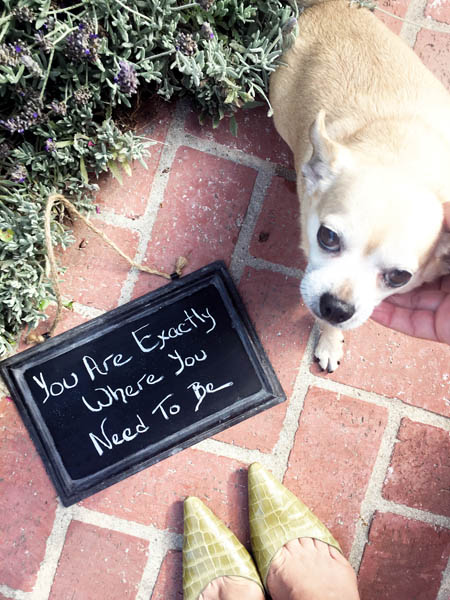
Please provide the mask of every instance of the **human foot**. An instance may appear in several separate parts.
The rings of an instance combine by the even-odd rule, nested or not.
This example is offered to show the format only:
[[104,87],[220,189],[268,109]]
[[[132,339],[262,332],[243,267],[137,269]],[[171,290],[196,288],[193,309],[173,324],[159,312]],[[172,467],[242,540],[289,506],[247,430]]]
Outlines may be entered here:
[[279,550],[272,561],[267,575],[267,586],[273,600],[359,600],[356,576],[350,564],[337,549],[321,541],[310,538],[303,538],[290,541]]
[[264,595],[261,589],[255,582],[243,577],[229,576],[224,576],[215,579],[208,584],[203,592],[199,597],[199,600],[234,600],[242,598],[246,600],[264,600]]

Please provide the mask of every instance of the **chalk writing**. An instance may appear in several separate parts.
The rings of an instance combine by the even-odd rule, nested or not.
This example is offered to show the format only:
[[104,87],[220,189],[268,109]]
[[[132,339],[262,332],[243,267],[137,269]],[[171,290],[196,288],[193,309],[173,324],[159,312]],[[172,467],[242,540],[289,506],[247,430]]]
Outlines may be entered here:
[[[198,312],[194,309],[190,307],[190,312],[184,309],[185,319],[175,326],[163,330],[159,333],[155,335],[151,333],[136,335],[141,331],[150,327],[148,323],[133,331],[132,335],[140,350],[145,353],[151,352],[156,349],[162,350],[166,347],[166,343],[172,340],[189,333],[198,328],[203,324],[209,326],[205,333],[209,335],[215,328],[217,323],[207,307],[204,312]],[[156,338],[158,341],[150,346],[150,337]]]
[[108,375],[110,367],[107,362],[111,360],[114,367],[120,367],[126,364],[132,360],[132,356],[128,357],[126,360],[122,360],[122,354],[111,354],[103,360],[102,368],[98,366],[98,365],[95,359],[89,356],[84,356],[82,361],[91,380],[94,381],[96,372],[99,375]]
[[182,358],[179,352],[176,349],[173,354],[168,353],[168,357],[174,360],[179,361],[179,367],[175,374],[177,376],[183,372],[186,367],[193,367],[197,362],[201,362],[206,360],[207,356],[206,352],[202,349],[200,355],[194,354],[194,356],[189,356]]
[[45,404],[49,397],[55,397],[59,396],[68,390],[76,387],[78,383],[78,378],[75,373],[71,373],[69,377],[73,378],[72,379],[72,383],[70,386],[64,377],[62,381],[55,381],[48,385],[41,371],[39,377],[33,376],[32,380],[33,379],[41,389],[43,389],[45,393],[45,397],[42,401],[43,404]]
[[195,412],[197,412],[199,408],[207,394],[215,393],[221,390],[233,385],[233,382],[229,382],[219,387],[214,388],[212,383],[207,383],[206,385],[202,385],[198,382],[194,382],[188,386],[188,390],[190,387],[198,400],[197,404],[195,408]]
[[[177,399],[171,385],[180,395],[180,387],[171,380],[195,370],[196,366],[208,362],[210,350],[195,347],[186,352],[186,344],[179,339],[184,336],[209,335],[216,329],[217,321],[208,307],[198,309],[191,307],[184,310],[176,324],[155,330],[150,321],[128,331],[129,339],[135,351],[130,350],[130,343],[122,338],[121,344],[122,352],[113,351],[95,354],[93,350],[82,354],[78,363],[71,365],[73,369],[63,377],[53,378],[40,372],[31,378],[40,392],[43,405],[51,398],[62,402],[66,393],[70,393],[71,402],[79,402],[80,406],[91,414],[108,410],[108,415],[115,416],[113,406],[129,405],[137,420],[134,425],[125,427],[121,419],[105,417],[97,425],[98,429],[85,432],[99,457],[125,443],[130,443],[140,435],[153,431],[159,427],[158,423],[175,419],[180,412],[198,413],[206,397],[219,392],[234,385],[233,380],[220,385],[211,381],[205,382],[195,381],[182,383],[184,395]],[[142,372],[142,364],[149,368],[153,362],[157,365],[157,370],[164,369],[164,375],[148,371]],[[155,401],[153,390],[161,390],[161,383],[165,392]],[[146,358],[152,351],[160,351],[152,359]],[[137,413],[144,409],[146,422]],[[186,393],[186,389],[193,392],[193,396]],[[138,367],[142,374],[135,375]],[[181,343],[184,349],[175,347]],[[163,367],[164,360],[169,369]]]
[[173,393],[166,395],[166,397],[153,409],[152,414],[153,416],[159,409],[162,415],[165,420],[169,420],[169,415],[175,415],[179,413],[181,408],[180,406],[176,404],[172,405],[168,408],[169,414],[164,406],[164,404],[169,398],[173,397]]
[[118,387],[114,389],[109,385],[104,388],[95,388],[95,392],[102,392],[106,397],[103,403],[101,400],[97,400],[97,409],[82,395],[82,400],[86,407],[92,412],[97,412],[112,405],[114,401],[121,401],[125,404],[127,404],[127,399],[139,395],[144,389],[143,384],[150,385],[154,385],[164,380],[164,376],[160,376],[157,380],[155,374],[144,374],[136,383],[134,388],[131,384],[124,387]]
[[283,394],[233,283],[223,263],[214,263],[120,306],[17,356],[0,362],[0,370],[39,450],[64,505],[70,505],[243,419],[282,401]]
[[103,448],[112,449],[114,445],[120,445],[126,442],[130,442],[139,435],[148,431],[149,427],[144,424],[140,416],[136,415],[138,422],[135,428],[135,433],[132,433],[132,429],[129,427],[124,428],[121,434],[115,433],[108,435],[105,430],[107,418],[104,418],[101,424],[101,437],[93,433],[89,433],[89,436],[100,457],[104,452]]

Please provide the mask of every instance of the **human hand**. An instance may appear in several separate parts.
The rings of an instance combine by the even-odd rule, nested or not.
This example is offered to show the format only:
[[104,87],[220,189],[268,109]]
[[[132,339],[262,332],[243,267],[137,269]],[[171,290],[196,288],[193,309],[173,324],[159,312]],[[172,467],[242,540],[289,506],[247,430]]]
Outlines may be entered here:
[[[450,344],[450,274],[431,284],[425,284],[409,293],[392,295],[375,308],[371,318],[380,324],[412,336]],[[446,226],[450,231],[450,202],[444,205]]]

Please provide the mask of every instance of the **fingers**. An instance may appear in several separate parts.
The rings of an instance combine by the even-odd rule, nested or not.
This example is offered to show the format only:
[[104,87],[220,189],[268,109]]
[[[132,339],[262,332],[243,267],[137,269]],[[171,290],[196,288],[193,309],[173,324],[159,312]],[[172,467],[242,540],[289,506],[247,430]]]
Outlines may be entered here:
[[448,230],[450,231],[450,202],[443,204],[444,214],[444,221],[446,225]]
[[440,341],[436,334],[435,325],[435,312],[430,310],[410,309],[385,302],[375,308],[372,318],[379,323],[403,333],[416,337],[437,341]]
[[391,296],[385,300],[382,304],[388,303],[396,306],[416,310],[436,311],[444,300],[446,296],[446,293],[440,289],[426,289],[420,288],[405,294],[398,294]]

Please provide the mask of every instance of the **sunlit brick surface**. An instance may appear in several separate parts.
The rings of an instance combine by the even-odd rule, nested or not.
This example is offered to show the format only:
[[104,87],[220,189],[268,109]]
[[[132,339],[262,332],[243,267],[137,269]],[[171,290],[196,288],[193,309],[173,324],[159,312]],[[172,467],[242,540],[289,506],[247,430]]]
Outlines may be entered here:
[[[129,124],[157,144],[150,145],[146,169],[137,163],[129,177],[124,171],[122,186],[111,176],[101,176],[92,221],[132,259],[171,273],[179,255],[187,258],[186,274],[219,258],[227,265],[266,353],[287,396],[286,401],[147,468],[67,509],[61,505],[33,443],[5,387],[0,390],[0,600],[182,600],[182,564],[183,500],[191,494],[200,497],[250,550],[247,497],[247,467],[252,461],[260,461],[316,512],[337,538],[359,576],[361,600],[448,600],[450,596],[450,445],[450,347],[401,336],[372,322],[346,334],[343,360],[335,374],[323,374],[311,357],[317,334],[313,319],[301,300],[299,285],[307,262],[299,248],[299,207],[290,150],[276,133],[266,106],[237,112],[237,136],[232,136],[229,119],[214,129],[209,122],[202,126],[189,102],[167,103],[155,95],[133,115]],[[63,332],[168,282],[134,269],[78,220],[74,227],[75,243],[66,252],[58,251],[58,262],[66,268],[61,287],[64,299],[74,310],[64,310],[56,332]],[[416,0],[380,0],[378,7],[400,17],[400,21],[377,10],[374,14],[405,39],[445,85],[449,86],[450,35],[441,32],[450,26],[448,2]],[[419,27],[403,23],[403,19],[419,18]],[[40,324],[39,333],[48,332],[50,321]]]

